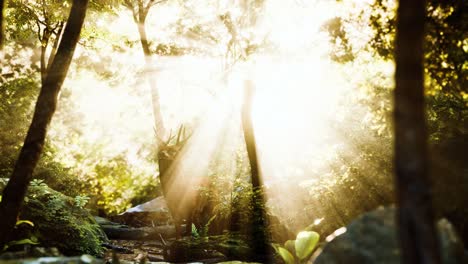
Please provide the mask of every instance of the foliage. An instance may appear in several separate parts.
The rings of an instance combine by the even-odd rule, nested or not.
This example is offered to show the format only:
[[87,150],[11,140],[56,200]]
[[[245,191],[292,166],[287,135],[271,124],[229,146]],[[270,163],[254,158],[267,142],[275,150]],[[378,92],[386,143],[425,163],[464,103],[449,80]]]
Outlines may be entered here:
[[196,225],[192,223],[191,234],[193,238],[207,237],[209,234],[209,229],[210,225],[216,217],[216,213],[215,215],[213,215],[203,227],[199,229],[197,229]]
[[[0,252],[8,249],[14,246],[25,245],[35,245],[39,244],[37,237],[33,234],[29,234],[25,237],[13,240],[8,242],[4,245],[3,250],[0,250]],[[15,227],[15,229],[17,229],[22,225],[26,225],[32,227],[34,227],[34,223],[32,221],[26,220],[17,220]],[[0,197],[0,202],[1,200],[1,195]]]
[[[109,157],[103,148],[113,143],[92,146],[88,151],[84,148],[89,147],[88,142],[80,141],[76,138],[85,133],[84,126],[80,126],[81,119],[75,103],[70,98],[70,89],[65,87],[60,96],[60,105],[56,116],[53,121],[49,136],[46,142],[44,152],[34,173],[33,177],[44,182],[52,188],[61,191],[69,196],[86,195],[90,196],[94,210],[101,209],[108,210],[112,206],[105,206],[106,200],[98,204],[96,200],[101,198],[107,193],[99,193],[99,187],[91,184],[90,178],[95,176],[95,160],[104,159]],[[0,125],[2,129],[0,133],[0,175],[7,176],[11,174],[17,155],[24,139],[27,126],[30,122],[34,102],[39,91],[40,83],[38,62],[39,56],[36,49],[30,48],[35,43],[34,38],[28,40],[25,36],[15,35],[17,37],[29,42],[24,45],[7,45],[1,55],[0,63],[2,67],[0,74]],[[145,186],[139,186],[133,196],[127,194],[123,202],[117,202],[120,206],[107,212],[120,211],[131,206],[131,203],[145,200],[157,193],[157,184],[147,172],[136,172],[132,178],[143,178]],[[13,13],[17,12],[34,11],[41,12],[34,7],[18,5],[35,5],[35,2],[18,2],[9,6],[9,12]],[[20,15],[7,17],[13,20],[8,23],[12,28],[6,28],[8,33],[14,35],[16,31],[15,26],[27,26]],[[129,181],[122,184],[117,187],[123,189],[132,188],[134,182]],[[83,39],[88,44],[96,44],[91,39],[96,38],[96,34]],[[29,29],[32,37],[35,30],[37,30],[35,24],[31,22]],[[74,166],[69,162],[70,157],[77,162],[87,166]],[[113,76],[112,73],[100,74],[107,79]],[[153,163],[149,153],[145,158],[149,163]],[[89,23],[88,30],[93,28],[94,23]],[[77,70],[72,68],[71,76]],[[18,39],[8,39],[23,43]],[[33,17],[26,18],[33,21]],[[28,30],[22,28],[23,33]],[[125,166],[131,166],[127,162]],[[75,146],[84,146],[79,148]],[[103,68],[100,64],[99,68]]]
[[37,179],[33,179],[30,183],[31,186],[36,187],[45,187],[48,185],[44,183],[44,180]]
[[277,254],[279,254],[283,260],[286,264],[303,263],[307,263],[312,254],[316,247],[320,237],[318,233],[311,231],[302,231],[297,234],[296,240],[289,240],[284,243],[284,247],[277,244],[272,244]]
[[223,230],[240,231],[247,235],[249,231],[246,227],[250,226],[252,210],[251,206],[252,188],[249,182],[249,174],[246,162],[246,154],[240,151],[233,153],[225,150],[218,152],[217,158],[212,161],[209,167],[209,176],[207,176],[207,185],[200,187],[200,194],[207,202],[206,206],[208,210],[204,210],[204,215],[199,215],[196,223],[202,233],[211,234],[220,234]]
[[[56,247],[64,254],[90,254],[98,256],[103,252],[102,243],[108,241],[105,235],[88,211],[75,205],[75,199],[64,195],[44,185],[37,186],[29,186],[28,192],[24,202],[21,214],[22,218],[34,220],[33,234],[41,245],[47,246]],[[6,181],[0,180],[0,189],[4,188]]]
[[[33,188],[48,186],[70,196],[74,205],[107,214],[119,213],[133,205],[149,200],[160,194],[151,113],[151,104],[146,85],[143,61],[136,55],[141,53],[137,29],[130,14],[121,9],[121,1],[91,1],[92,12],[88,13],[79,48],[59,99],[59,104],[41,160],[34,174]],[[322,142],[334,153],[295,157],[293,162],[285,161],[289,158],[279,146],[274,148],[285,162],[277,165],[281,180],[269,184],[269,188],[293,186],[277,196],[269,197],[268,208],[272,215],[284,216],[282,220],[296,232],[311,224],[313,219],[326,219],[313,227],[322,235],[327,235],[362,212],[393,201],[392,164],[392,132],[393,46],[395,1],[376,0],[372,5],[363,5],[361,10],[347,10],[325,22],[316,34],[328,33],[329,42],[327,53],[336,72],[350,89],[342,94],[343,99],[339,109],[333,109],[329,123],[335,135],[325,135]],[[164,87],[165,75],[177,80],[177,85],[189,87],[190,92],[181,91],[190,95],[193,82],[187,83],[182,63],[198,56],[222,61],[221,71],[227,75],[275,49],[270,36],[284,29],[274,28],[268,33],[254,23],[263,20],[262,13],[272,1],[248,1],[231,2],[206,1],[201,4],[196,1],[165,1],[152,8],[147,18],[148,40],[156,63],[154,76]],[[465,148],[467,107],[466,82],[466,1],[429,2],[426,62],[428,126],[431,146],[445,159],[450,159],[446,166],[451,171],[463,171],[467,164],[463,159]],[[38,35],[48,26],[52,28],[62,21],[62,13],[67,7],[67,1],[47,1],[42,11],[39,1],[12,0],[7,11],[7,44],[0,58],[0,176],[10,175],[31,117],[32,107],[40,88],[39,62],[40,54]],[[248,178],[248,168],[242,140],[223,131],[236,147],[219,146],[224,150],[215,152],[208,169],[203,175],[207,180],[199,189],[201,197],[206,200],[205,208],[198,213],[193,232],[201,237],[229,230],[249,234],[248,227],[252,221],[250,199],[253,195]],[[171,100],[179,92],[175,85],[160,92],[164,121],[176,128],[180,123],[178,113],[192,111],[191,100]],[[200,86],[211,86],[197,94],[196,101],[205,94],[217,95],[223,85],[201,82]],[[287,54],[288,59],[297,55],[301,58],[316,47],[315,43],[303,53],[299,50]],[[166,63],[177,66],[175,70],[159,71],[159,66]],[[305,171],[307,180],[295,180],[295,171]],[[282,105],[270,117],[278,123]],[[215,78],[208,68],[200,67],[210,80]],[[285,139],[277,137],[271,145],[280,145]],[[115,107],[136,98],[133,102],[120,109]],[[310,73],[321,72],[308,63]],[[295,131],[291,129],[287,136],[294,140]],[[300,144],[302,149],[313,149],[310,145]],[[300,197],[288,204],[290,196]],[[306,88],[319,85],[311,82]],[[336,135],[336,141],[326,139]],[[182,105],[183,111],[173,105]],[[354,3],[363,1],[340,1]],[[197,162],[203,158],[196,155]]]
[[[430,79],[429,88],[436,90],[442,90],[445,92],[453,91],[452,96],[460,96],[467,86],[467,81],[466,77],[468,68],[467,62],[468,58],[466,35],[468,28],[468,3],[465,1],[448,1],[444,2],[432,0],[434,1],[428,1],[427,9],[427,13],[425,69]],[[369,45],[381,56],[387,59],[393,57],[393,41],[395,33],[395,25],[396,21],[394,1],[387,1],[377,0],[372,4],[373,12],[369,21],[375,33]]]
[[[0,78],[0,126],[2,129],[0,132],[0,175],[8,175],[11,173],[14,163],[27,129],[27,125],[30,121],[34,101],[39,89],[36,80],[33,67],[25,63],[32,54],[25,49],[23,57],[16,57],[7,55],[8,53],[4,54],[0,60],[0,64],[2,68]],[[7,52],[9,47],[4,47]]]
[[75,205],[76,206],[79,208],[84,208],[84,207],[88,202],[90,199],[91,198],[85,195],[79,195],[74,197]]
[[330,51],[330,55],[331,59],[340,63],[345,63],[354,60],[354,56],[352,52],[352,46],[349,41],[346,31],[344,28],[342,18],[338,17],[329,20],[321,26],[323,30],[329,33],[329,38],[332,45],[332,50]]
[[129,208],[132,201],[141,197],[147,197],[143,199],[153,196],[154,188],[147,188],[153,185],[151,178],[142,177],[142,175],[137,173],[137,171],[131,171],[126,157],[122,155],[118,155],[108,160],[102,161],[94,166],[94,176],[89,183],[90,187],[94,189],[95,197],[98,201],[97,204],[107,212],[112,213],[117,213]]

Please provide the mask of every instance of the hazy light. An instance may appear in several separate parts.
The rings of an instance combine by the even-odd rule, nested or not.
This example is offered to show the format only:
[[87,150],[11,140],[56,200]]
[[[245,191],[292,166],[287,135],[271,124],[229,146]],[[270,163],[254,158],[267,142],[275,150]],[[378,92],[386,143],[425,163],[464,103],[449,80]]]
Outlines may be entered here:
[[343,228],[340,228],[334,231],[333,234],[330,235],[326,237],[326,241],[329,242],[331,241],[336,237],[343,234],[347,231],[346,227],[341,227]]
[[[356,67],[346,72],[328,59],[329,41],[325,33],[319,30],[322,23],[343,11],[342,6],[332,1],[267,0],[265,4],[265,10],[255,30],[266,36],[275,48],[251,57],[246,61],[237,63],[228,77],[223,79],[222,58],[215,55],[200,56],[192,55],[165,57],[155,56],[153,71],[143,73],[144,62],[139,44],[123,52],[117,53],[108,48],[101,50],[111,56],[117,70],[114,82],[105,81],[88,71],[77,72],[66,84],[77,107],[76,111],[83,118],[81,140],[90,145],[105,144],[104,152],[108,157],[122,152],[132,165],[145,167],[148,173],[156,173],[155,166],[151,167],[145,160],[154,143],[150,93],[146,78],[149,73],[155,80],[160,93],[161,110],[166,127],[174,132],[183,123],[195,128],[194,134],[170,171],[173,182],[172,190],[180,199],[182,208],[192,199],[197,188],[211,172],[213,161],[219,157],[221,152],[232,152],[232,158],[243,143],[239,116],[244,81],[248,79],[255,84],[255,92],[252,112],[261,168],[269,199],[273,199],[277,214],[286,217],[289,211],[298,212],[304,210],[303,199],[304,190],[318,182],[317,177],[330,178],[330,185],[334,182],[331,174],[320,174],[328,165],[328,161],[335,159],[337,150],[343,147],[343,138],[336,130],[336,124],[340,123],[349,109],[349,93],[354,87],[347,77],[365,69]],[[175,35],[170,25],[183,14],[174,6],[165,5],[150,12],[148,19],[148,35],[158,40],[153,43],[186,43],[183,39],[170,39]],[[131,17],[127,11],[114,20],[113,26],[119,29],[119,34],[138,41],[138,32]],[[208,10],[229,8],[227,1],[216,6],[207,7]],[[67,139],[57,128],[53,133],[58,141]],[[198,5],[196,14],[206,14],[205,10]],[[234,164],[225,172],[235,175]],[[388,73],[393,70],[388,64],[382,64]],[[314,221],[315,226],[320,224],[322,218]]]

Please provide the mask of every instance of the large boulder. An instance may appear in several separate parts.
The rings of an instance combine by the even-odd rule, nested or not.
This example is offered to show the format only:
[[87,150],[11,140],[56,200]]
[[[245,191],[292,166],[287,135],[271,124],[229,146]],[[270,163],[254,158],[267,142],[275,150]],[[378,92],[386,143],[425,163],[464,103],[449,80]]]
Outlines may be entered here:
[[138,205],[127,210],[124,213],[117,215],[111,217],[111,220],[127,225],[134,227],[159,226],[165,225],[172,224],[172,219],[169,212],[165,198],[161,196],[142,204]]
[[[56,247],[63,253],[67,255],[75,255],[88,254],[96,256],[101,256],[104,250],[101,244],[109,242],[107,237],[93,217],[87,210],[77,206],[75,199],[67,196],[48,187],[47,185],[41,183],[33,186],[29,186],[20,215],[20,219],[33,221],[34,225],[33,233],[38,239],[41,245],[51,247]],[[9,179],[0,178],[0,192],[6,185]]]
[[[396,208],[381,208],[376,210],[362,215],[346,227],[346,231],[342,234],[335,237],[328,243],[324,246],[322,251],[315,259],[314,264],[331,264],[352,263],[371,264],[375,263],[388,264],[395,264],[400,263],[400,254],[399,245],[397,241],[397,231],[394,219],[395,219]],[[443,262],[445,264],[457,264],[468,263],[464,253],[464,249],[462,243],[456,234],[451,224],[447,220],[443,219],[438,222],[438,230],[441,243]]]

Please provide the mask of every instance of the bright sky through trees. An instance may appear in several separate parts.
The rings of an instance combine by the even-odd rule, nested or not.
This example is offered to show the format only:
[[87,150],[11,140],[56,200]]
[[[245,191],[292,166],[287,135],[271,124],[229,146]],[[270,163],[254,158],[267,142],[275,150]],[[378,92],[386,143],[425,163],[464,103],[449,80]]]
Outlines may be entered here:
[[[178,162],[174,173],[186,182],[188,177],[193,181],[207,174],[220,151],[227,151],[232,160],[242,146],[239,116],[244,79],[253,80],[255,87],[253,117],[263,175],[268,175],[264,182],[273,187],[268,191],[282,193],[299,183],[308,186],[313,183],[316,176],[327,167],[327,161],[335,158],[337,149],[350,148],[340,131],[359,124],[346,121],[352,111],[366,112],[356,105],[361,89],[357,85],[371,63],[374,70],[390,77],[394,68],[391,64],[375,61],[366,52],[350,67],[345,67],[330,60],[328,55],[331,51],[328,35],[321,26],[335,16],[365,10],[366,3],[362,1],[348,1],[342,4],[331,1],[290,1],[268,0],[264,5],[255,26],[240,33],[248,40],[264,44],[258,52],[234,63],[225,81],[223,66],[225,62],[226,46],[230,36],[215,14],[229,12],[234,16],[242,16],[241,10],[228,2],[188,1],[185,6],[169,1],[152,9],[149,14],[147,25],[148,35],[154,46],[161,42],[198,50],[182,56],[154,56],[154,66],[149,73],[142,72],[143,57],[138,42],[138,32],[129,12],[125,10],[118,12],[117,16],[98,16],[95,27],[89,27],[86,33],[93,37],[94,50],[82,45],[78,53],[92,62],[96,71],[111,75],[104,78],[91,69],[77,68],[67,81],[63,93],[69,103],[73,101],[72,114],[64,104],[59,110],[51,131],[52,142],[65,150],[60,160],[79,171],[84,178],[92,172],[95,161],[76,159],[77,150],[86,152],[81,154],[109,159],[122,153],[135,170],[147,175],[154,175],[155,166],[146,159],[151,155],[154,138],[149,88],[143,74],[154,74],[161,95],[162,115],[168,127],[174,131],[182,124],[194,125],[194,135]],[[371,31],[358,20],[348,29],[355,49],[362,49]],[[180,24],[188,29],[198,23],[207,32],[221,39],[214,44],[207,39],[181,33]],[[80,131],[74,138],[70,132],[74,126],[80,126]],[[296,198],[283,201],[290,208]],[[71,118],[80,119],[74,123],[63,121]],[[188,17],[186,7],[194,7]]]

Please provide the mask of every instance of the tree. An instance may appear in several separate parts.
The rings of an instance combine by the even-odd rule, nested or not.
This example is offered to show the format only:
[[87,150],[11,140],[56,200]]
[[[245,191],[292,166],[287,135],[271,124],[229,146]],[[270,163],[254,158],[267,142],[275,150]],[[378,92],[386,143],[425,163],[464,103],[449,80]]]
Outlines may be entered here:
[[187,205],[180,205],[181,202],[178,194],[173,195],[169,188],[180,188],[172,185],[174,181],[171,177],[169,170],[174,161],[184,145],[185,140],[181,141],[180,138],[182,131],[182,126],[178,132],[177,142],[171,145],[173,138],[171,134],[166,137],[166,131],[161,112],[159,92],[156,83],[152,70],[153,61],[147,34],[146,29],[146,19],[151,8],[156,5],[164,2],[167,0],[152,1],[154,0],[124,0],[122,4],[132,12],[133,19],[138,29],[140,39],[140,43],[142,48],[145,61],[145,71],[151,91],[154,123],[154,128],[156,136],[156,153],[158,161],[159,173],[159,177],[164,196],[167,202],[168,207],[174,222],[177,236],[181,235],[180,227],[184,219],[188,220],[186,231],[189,233],[191,228],[191,214],[188,206],[193,207],[193,204]]
[[5,2],[4,0],[0,0],[0,50],[2,49],[4,40],[4,20],[3,15],[4,17]]
[[123,4],[131,11],[134,21],[137,26],[140,38],[140,40],[145,60],[145,71],[148,77],[149,84],[151,89],[152,102],[153,106],[154,123],[158,147],[162,144],[165,139],[165,129],[160,108],[159,93],[154,79],[152,76],[151,68],[152,64],[152,56],[146,30],[146,19],[151,8],[156,5],[164,2],[168,0],[161,0],[157,1],[151,0],[147,1],[145,0],[124,0]]
[[[429,78],[431,89],[440,90],[447,92],[452,92],[451,96],[460,97],[460,92],[462,92],[467,85],[466,72],[468,53],[465,51],[466,47],[465,39],[468,28],[468,2],[464,1],[446,1],[428,0],[425,8],[426,28],[426,33],[424,37],[425,44],[431,47],[424,52],[425,66],[425,71]],[[372,6],[373,13],[370,17],[370,23],[375,33],[370,42],[371,47],[381,56],[386,59],[393,57],[393,38],[395,34],[396,26],[396,18],[392,10],[392,1],[375,0]]]
[[261,178],[257,153],[256,144],[251,114],[254,89],[254,87],[251,81],[245,81],[244,99],[244,103],[242,111],[242,123],[246,147],[250,165],[251,181],[253,194],[251,199],[252,213],[252,251],[257,255],[255,260],[265,263],[266,262],[271,262],[271,254],[269,244],[270,239],[269,236],[267,220],[265,210],[265,200],[263,188],[263,182]]
[[[50,67],[57,50],[60,38],[63,33],[64,25],[66,18],[64,14],[68,5],[68,1],[30,1],[16,0],[14,1],[10,1],[9,7],[12,11],[12,13],[14,24],[24,24],[26,27],[26,31],[30,31],[36,35],[41,47],[40,52],[40,64],[41,82],[44,82],[49,67]],[[22,41],[20,30],[24,30],[22,27],[13,31],[15,36],[18,40]]]
[[13,172],[7,185],[3,191],[2,201],[0,203],[0,232],[0,249],[7,242],[13,230],[23,202],[33,171],[39,160],[43,148],[48,126],[55,111],[57,104],[57,98],[62,85],[65,79],[76,47],[87,10],[88,0],[74,0],[71,7],[70,14],[65,27],[63,36],[58,48],[57,53],[50,67],[47,75],[43,83],[35,108],[33,118],[14,168]]
[[427,137],[424,108],[423,49],[425,10],[425,0],[416,0],[414,1],[400,1],[398,6],[395,51],[396,72],[395,77],[396,86],[394,94],[395,149],[395,159],[397,199],[399,207],[397,219],[399,226],[399,235],[404,263],[440,263],[440,256],[435,227],[434,215],[432,211],[430,183],[428,174]]

